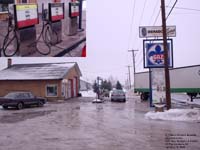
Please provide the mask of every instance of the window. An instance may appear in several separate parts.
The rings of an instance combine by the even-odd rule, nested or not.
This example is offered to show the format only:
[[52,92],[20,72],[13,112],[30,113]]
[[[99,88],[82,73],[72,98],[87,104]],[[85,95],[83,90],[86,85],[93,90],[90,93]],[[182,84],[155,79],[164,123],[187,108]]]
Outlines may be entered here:
[[22,3],[27,3],[27,0],[22,0]]
[[46,96],[49,97],[57,97],[57,85],[47,85],[46,88]]
[[0,12],[7,12],[8,10],[8,4],[0,4]]

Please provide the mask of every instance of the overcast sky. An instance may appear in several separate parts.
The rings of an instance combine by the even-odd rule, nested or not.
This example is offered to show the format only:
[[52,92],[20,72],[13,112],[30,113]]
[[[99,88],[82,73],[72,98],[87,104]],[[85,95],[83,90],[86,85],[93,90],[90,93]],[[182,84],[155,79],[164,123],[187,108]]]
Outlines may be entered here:
[[[124,0],[126,1],[118,0],[87,0],[87,57],[85,58],[14,58],[14,63],[24,63],[47,62],[70,61],[77,61],[84,77],[93,80],[97,75],[106,78],[111,75],[117,78],[122,82],[126,81],[128,72],[127,65],[132,65],[132,56],[128,49],[138,49],[136,57],[136,72],[140,72],[143,71],[143,56],[142,39],[139,38],[139,26],[146,26],[161,25],[161,15],[158,16],[160,8],[160,0]],[[176,7],[194,9],[196,10],[174,9],[167,21],[167,25],[176,25],[176,32],[177,36],[173,38],[174,48],[174,67],[177,67],[200,64],[200,50],[199,46],[200,24],[200,0],[179,0]],[[175,0],[166,0],[166,6],[172,6]],[[0,68],[5,67],[6,59],[1,58]],[[166,7],[166,14],[168,14],[170,7]],[[156,22],[157,15],[158,17]]]

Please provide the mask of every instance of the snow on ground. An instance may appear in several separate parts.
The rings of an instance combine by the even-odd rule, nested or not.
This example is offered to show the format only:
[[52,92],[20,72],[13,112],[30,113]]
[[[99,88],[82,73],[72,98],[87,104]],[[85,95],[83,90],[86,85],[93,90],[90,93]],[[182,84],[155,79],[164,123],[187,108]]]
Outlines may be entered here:
[[145,118],[147,119],[164,120],[181,121],[200,121],[200,109],[170,109],[170,110],[162,112],[149,112],[145,114]]
[[96,97],[96,93],[93,92],[93,90],[88,90],[90,91],[80,91],[80,92],[82,95],[82,97]]

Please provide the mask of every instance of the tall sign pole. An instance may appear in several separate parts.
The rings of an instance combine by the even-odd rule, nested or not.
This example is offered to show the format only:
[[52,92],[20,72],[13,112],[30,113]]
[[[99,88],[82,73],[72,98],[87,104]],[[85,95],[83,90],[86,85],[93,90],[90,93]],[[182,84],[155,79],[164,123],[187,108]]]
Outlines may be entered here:
[[168,111],[171,107],[171,101],[170,86],[170,78],[169,71],[168,60],[169,62],[168,58],[168,54],[167,41],[166,24],[165,9],[165,0],[161,0],[161,8],[162,20],[163,36],[164,52],[164,56],[165,72],[165,82],[166,86],[165,84],[166,88],[166,103],[167,109]]

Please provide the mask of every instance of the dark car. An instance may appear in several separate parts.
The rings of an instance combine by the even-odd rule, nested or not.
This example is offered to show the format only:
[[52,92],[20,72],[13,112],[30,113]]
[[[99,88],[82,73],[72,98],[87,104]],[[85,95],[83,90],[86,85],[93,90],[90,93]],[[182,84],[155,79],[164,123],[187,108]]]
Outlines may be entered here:
[[3,108],[6,109],[9,107],[16,107],[17,109],[21,109],[27,106],[36,105],[40,107],[41,107],[46,103],[46,99],[34,96],[31,92],[11,92],[9,93],[3,97],[0,98],[0,106],[1,104]]

